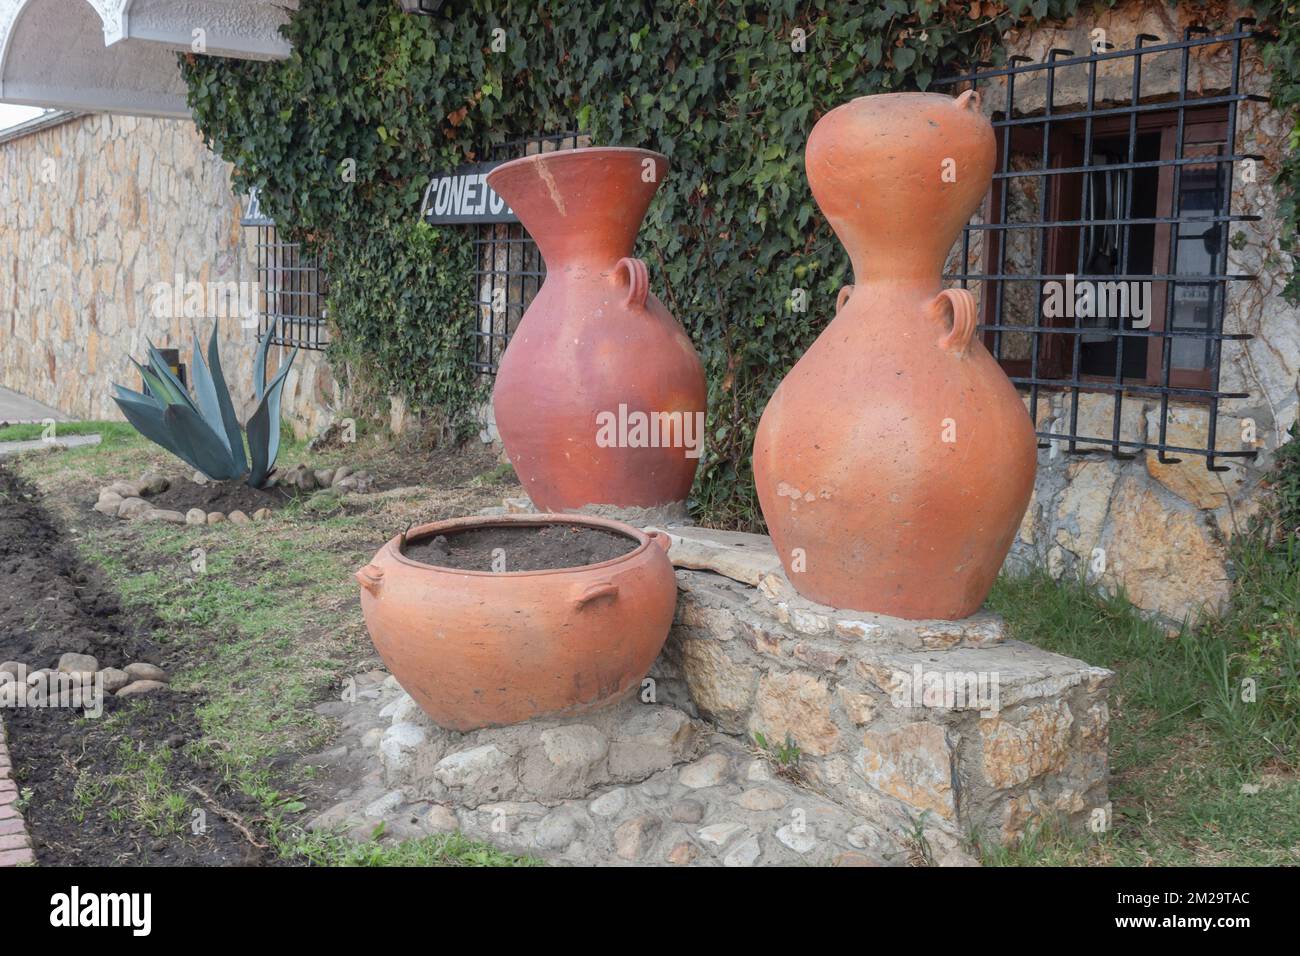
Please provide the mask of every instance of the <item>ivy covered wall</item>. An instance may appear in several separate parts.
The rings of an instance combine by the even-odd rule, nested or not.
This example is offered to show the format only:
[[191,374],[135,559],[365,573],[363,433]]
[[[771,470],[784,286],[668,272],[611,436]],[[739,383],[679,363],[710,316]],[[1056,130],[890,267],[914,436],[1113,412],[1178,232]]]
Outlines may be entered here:
[[[330,316],[336,326],[337,360],[349,360],[377,390],[402,393],[416,405],[437,408],[455,423],[481,398],[469,369],[474,292],[467,279],[468,235],[416,223],[420,194],[431,172],[481,158],[490,144],[578,127],[599,144],[645,146],[668,154],[671,166],[639,239],[638,253],[652,268],[652,286],[692,335],[709,374],[709,429],[695,493],[697,516],[712,525],[753,528],[760,523],[749,464],[754,428],[772,389],[830,319],[839,287],[852,281],[847,260],[812,199],[801,165],[807,134],[822,113],[858,95],[926,87],[947,71],[977,60],[999,60],[1004,32],[1072,15],[1080,0],[1012,0],[1008,3],[838,2],[701,3],[695,0],[446,3],[444,15],[432,18],[402,15],[395,0],[304,0],[288,28],[294,55],[278,64],[187,58],[184,70],[198,127],[235,170],[237,188],[260,187],[267,210],[324,253],[331,280]],[[1280,39],[1267,48],[1278,105],[1290,109],[1300,102],[1300,16],[1294,3],[1257,3],[1257,16],[1279,28]],[[1300,183],[1298,132],[1278,180],[1285,189]],[[795,288],[807,292],[806,312],[791,308]],[[1290,223],[1298,216],[1293,196],[1282,210]]]

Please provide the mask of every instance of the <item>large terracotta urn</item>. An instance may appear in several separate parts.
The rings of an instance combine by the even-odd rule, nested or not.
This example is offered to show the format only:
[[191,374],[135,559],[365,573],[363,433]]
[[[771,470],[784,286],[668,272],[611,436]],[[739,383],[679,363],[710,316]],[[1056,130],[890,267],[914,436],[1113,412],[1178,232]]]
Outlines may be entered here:
[[[423,525],[389,541],[357,574],[365,623],[377,651],[399,683],[437,725],[460,731],[545,717],[569,716],[617,702],[636,692],[667,639],[676,603],[676,579],[667,555],[670,539],[662,532],[644,533],[620,522],[584,516],[528,515],[461,518]],[[410,558],[403,548],[427,540],[487,529],[540,527],[556,525],[602,529],[627,538],[626,553],[598,563],[548,570],[497,572],[430,565]]]
[[601,513],[640,524],[682,517],[699,458],[706,394],[703,367],[685,330],[650,290],[647,264],[631,255],[636,234],[668,165],[664,155],[633,148],[588,148],[542,153],[503,164],[488,175],[488,184],[509,204],[539,248],[548,269],[544,282],[516,329],[499,366],[493,400],[496,422],[507,454],[528,496],[541,511]]
[[755,439],[754,467],[761,509],[788,576],[798,593],[823,604],[902,617],[956,619],[974,613],[984,601],[1014,538],[1033,490],[1037,442],[1024,403],[976,334],[976,303],[969,291],[940,286],[944,258],[989,188],[995,163],[995,138],[974,91],[956,97],[905,92],[858,98],[829,112],[814,126],[806,150],[806,171],[814,196],[851,258],[856,284],[840,290],[834,319],[777,388],[763,415]]

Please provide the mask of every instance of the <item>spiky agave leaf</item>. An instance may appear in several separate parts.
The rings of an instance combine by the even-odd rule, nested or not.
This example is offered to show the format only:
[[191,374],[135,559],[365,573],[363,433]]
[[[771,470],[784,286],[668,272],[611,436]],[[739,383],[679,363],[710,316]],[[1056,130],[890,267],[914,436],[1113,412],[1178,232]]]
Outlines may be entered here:
[[180,404],[171,404],[163,413],[163,424],[168,427],[171,438],[181,449],[180,456],[210,478],[217,480],[229,480],[242,477],[243,469],[237,467],[226,444],[225,436],[210,425],[197,410]]
[[191,370],[197,407],[204,420],[221,438],[228,455],[231,453],[231,443],[225,429],[216,388],[213,378],[203,357],[197,334],[192,335],[192,355]]
[[160,381],[167,390],[166,400],[168,404],[181,404],[198,413],[198,409],[185,387],[171,371],[164,358],[151,341],[146,340],[149,354],[149,368]]
[[284,382],[298,352],[296,348],[262,393],[258,406],[246,426],[252,463],[247,483],[254,487],[261,487],[269,476],[278,455],[280,420],[280,398]]
[[182,448],[173,438],[164,421],[164,412],[168,406],[156,401],[153,397],[131,392],[120,386],[114,386],[119,390],[113,399],[129,422],[145,437],[196,467],[183,453]]
[[248,460],[245,453],[243,436],[224,375],[217,344],[217,327],[214,321],[208,347],[209,369],[215,388],[220,408],[222,423],[230,445],[231,455],[241,474],[248,469]]

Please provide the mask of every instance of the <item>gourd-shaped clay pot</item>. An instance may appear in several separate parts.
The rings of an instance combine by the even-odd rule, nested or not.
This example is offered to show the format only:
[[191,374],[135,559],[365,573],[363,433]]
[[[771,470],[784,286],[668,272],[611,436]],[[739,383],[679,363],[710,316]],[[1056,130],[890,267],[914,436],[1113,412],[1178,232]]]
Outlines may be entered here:
[[649,289],[647,266],[631,256],[635,236],[668,165],[663,154],[632,148],[589,148],[542,153],[506,163],[489,173],[488,184],[510,205],[538,246],[548,268],[544,282],[513,335],[498,370],[493,399],[496,422],[507,454],[529,498],[542,511],[603,513],[638,524],[682,517],[698,462],[706,394],[703,367],[686,332]]
[[904,92],[859,98],[830,112],[815,125],[806,148],[806,170],[814,196],[850,256],[857,284],[840,290],[835,318],[782,382],[765,409],[755,440],[754,469],[763,514],[790,581],[801,595],[823,604],[908,618],[958,619],[976,611],[986,597],[1017,531],[1033,489],[1037,442],[1025,406],[998,364],[976,337],[976,303],[968,290],[940,288],[945,255],[989,188],[995,161],[995,138],[974,91],[955,97]]

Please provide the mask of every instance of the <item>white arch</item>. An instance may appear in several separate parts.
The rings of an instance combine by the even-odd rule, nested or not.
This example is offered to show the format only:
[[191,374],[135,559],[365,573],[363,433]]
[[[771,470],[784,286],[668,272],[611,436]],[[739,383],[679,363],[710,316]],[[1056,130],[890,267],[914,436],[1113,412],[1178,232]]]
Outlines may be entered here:
[[[51,0],[0,0],[0,101],[57,108],[179,117],[189,116],[174,52],[189,50],[197,29],[202,28],[207,53],[220,56],[261,59],[286,57],[290,50],[278,30],[297,0],[139,0],[58,0],[57,8]],[[94,12],[99,30],[92,30],[88,11]],[[14,47],[19,38],[27,46],[21,51]]]

